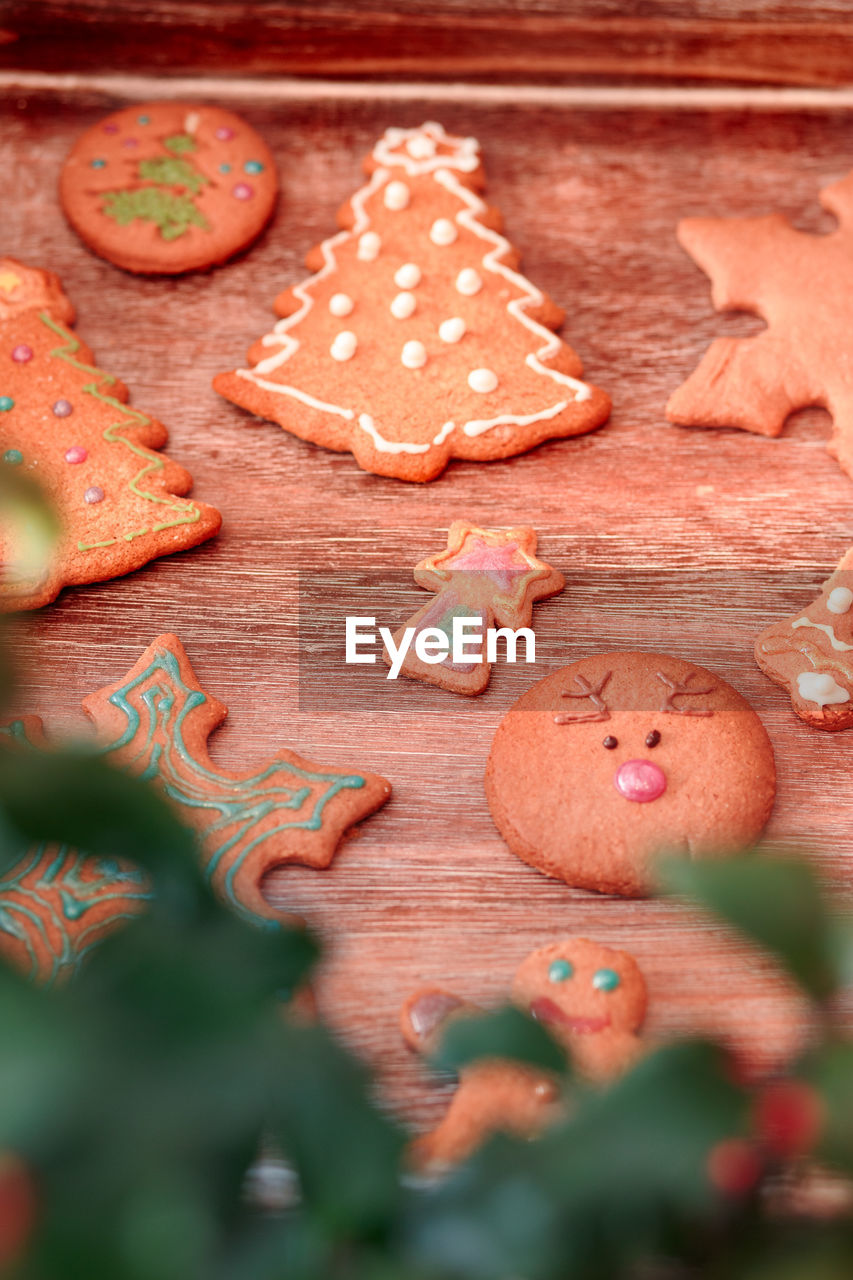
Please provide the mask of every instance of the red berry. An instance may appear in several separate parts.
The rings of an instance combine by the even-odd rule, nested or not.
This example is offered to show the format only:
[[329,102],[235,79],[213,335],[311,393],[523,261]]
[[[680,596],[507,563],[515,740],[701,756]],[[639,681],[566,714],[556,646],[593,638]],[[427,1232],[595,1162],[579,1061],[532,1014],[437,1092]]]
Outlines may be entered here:
[[803,1155],[814,1147],[822,1127],[824,1110],[820,1095],[807,1083],[795,1079],[769,1083],[758,1096],[754,1108],[754,1122],[757,1133],[764,1146],[776,1157],[788,1159]]
[[743,1196],[749,1193],[756,1185],[762,1173],[762,1163],[760,1154],[754,1144],[746,1139],[732,1138],[717,1143],[710,1151],[707,1162],[707,1171],[709,1179],[716,1189],[729,1196]]

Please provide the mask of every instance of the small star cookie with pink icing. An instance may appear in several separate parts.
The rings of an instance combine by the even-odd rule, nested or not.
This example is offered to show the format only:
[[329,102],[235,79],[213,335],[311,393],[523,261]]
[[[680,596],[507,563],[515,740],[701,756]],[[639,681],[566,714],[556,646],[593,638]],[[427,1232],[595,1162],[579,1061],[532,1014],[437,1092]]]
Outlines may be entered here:
[[[531,625],[534,602],[561,592],[566,582],[562,574],[536,557],[537,535],[531,527],[519,527],[506,530],[486,530],[465,521],[455,521],[450,528],[445,549],[419,562],[413,573],[417,584],[437,594],[394,633],[393,642],[398,652],[402,644],[408,644],[399,671],[409,676],[459,694],[478,695],[487,687],[497,646],[490,648],[486,633],[495,626],[517,630]],[[450,651],[442,661],[429,663],[417,656],[416,640],[426,630],[436,631],[435,640],[445,639]],[[465,661],[455,661],[452,650],[455,628],[457,635],[465,630]],[[385,662],[393,666],[393,658],[386,648]]]
[[538,869],[575,887],[639,897],[652,889],[654,858],[663,853],[694,857],[733,854],[750,846],[766,825],[775,799],[775,764],[771,743],[761,721],[745,699],[719,676],[682,659],[655,653],[625,652],[587,657],[542,679],[519,698],[498,727],[487,765],[484,785],[494,821],[512,851]]
[[[631,955],[581,938],[572,938],[534,951],[520,965],[512,983],[511,1000],[543,1023],[566,1051],[578,1073],[592,1083],[605,1083],[631,1067],[643,1050],[638,1034],[646,1015],[646,982]],[[461,1070],[459,1086],[441,1123],[414,1143],[413,1156],[416,1165],[429,1168],[456,1163],[472,1153],[492,1132],[501,1131],[532,1138],[564,1113],[559,1082],[549,1074],[506,1060],[479,1060]],[[475,1012],[475,1007],[438,988],[424,988],[410,997],[401,1010],[401,1028],[407,1044],[426,1055],[437,1047],[450,1019]]]
[[608,395],[582,380],[582,365],[576,353],[553,333],[563,322],[563,311],[518,271],[519,254],[500,232],[500,216],[479,197],[485,180],[476,139],[449,135],[436,123],[413,129],[388,129],[364,163],[370,179],[339,212],[342,229],[307,255],[313,276],[281,294],[274,305],[282,319],[249,351],[249,367],[219,375],[213,384],[224,397],[300,437],[338,451],[349,451],[364,470],[411,481],[432,481],[453,457],[481,461],[511,457],[548,439],[585,433],[604,423],[611,407]]

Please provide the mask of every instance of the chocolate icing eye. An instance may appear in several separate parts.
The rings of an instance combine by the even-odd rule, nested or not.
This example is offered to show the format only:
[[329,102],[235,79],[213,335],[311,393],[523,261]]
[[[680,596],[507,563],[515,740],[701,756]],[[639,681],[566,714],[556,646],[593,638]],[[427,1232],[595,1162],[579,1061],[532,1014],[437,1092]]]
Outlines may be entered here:
[[658,745],[661,739],[661,733],[657,730],[650,731],[645,740],[645,744],[647,748],[653,748]]
[[608,968],[602,968],[595,973],[592,980],[592,984],[595,989],[600,991],[609,992],[614,990],[620,985],[621,979],[619,975],[615,970]]
[[562,982],[572,977],[574,971],[571,963],[563,959],[556,959],[549,967],[548,974],[550,982]]
[[618,741],[613,735],[607,735],[603,740],[602,745],[609,750],[615,749],[618,745]]

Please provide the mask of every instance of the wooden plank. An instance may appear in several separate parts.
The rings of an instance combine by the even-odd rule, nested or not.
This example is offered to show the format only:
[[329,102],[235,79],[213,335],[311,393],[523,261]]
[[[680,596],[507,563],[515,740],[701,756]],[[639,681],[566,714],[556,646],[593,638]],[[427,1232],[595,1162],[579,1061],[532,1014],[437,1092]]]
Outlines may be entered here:
[[[760,1064],[777,1062],[804,1031],[797,1004],[767,965],[712,926],[672,904],[621,901],[569,890],[516,861],[493,829],[480,782],[490,742],[501,716],[534,677],[589,652],[639,646],[687,656],[718,671],[751,699],[773,737],[780,774],[779,797],[768,835],[775,841],[803,840],[843,894],[849,892],[853,854],[852,734],[824,735],[806,728],[750,658],[756,631],[803,602],[851,542],[851,483],[824,450],[828,422],[818,410],[798,415],[776,442],[733,431],[682,430],[665,424],[663,405],[715,334],[752,332],[756,321],[712,314],[707,281],[674,241],[674,224],[681,215],[788,213],[805,229],[828,226],[815,201],[819,186],[842,177],[849,164],[850,112],[571,111],[538,105],[445,103],[439,116],[448,129],[481,137],[492,202],[500,207],[527,274],[568,308],[567,335],[585,359],[588,376],[613,394],[613,421],[594,436],[549,444],[522,458],[484,466],[456,463],[432,486],[411,486],[363,474],[348,457],[310,447],[224,403],[209,388],[214,372],[233,365],[270,322],[273,295],[301,277],[305,250],[333,229],[335,210],[360,182],[360,158],[388,124],[412,125],[435,114],[433,103],[311,99],[234,104],[269,141],[281,164],[282,198],[272,227],[254,248],[226,269],[176,280],[136,279],[89,255],[66,225],[53,196],[61,161],[77,133],[117,102],[82,90],[72,95],[11,92],[2,100],[0,163],[8,176],[3,251],[58,271],[79,310],[79,330],[103,366],[127,382],[134,402],[169,425],[171,455],[193,472],[197,496],[222,507],[222,536],[192,553],[158,561],[127,579],[67,592],[56,605],[17,622],[14,645],[29,682],[17,710],[41,713],[55,731],[81,728],[80,698],[124,672],[156,633],[174,629],[183,639],[204,685],[232,709],[212,747],[222,764],[248,767],[287,743],[320,760],[370,768],[393,780],[393,801],[345,842],[332,869],[323,874],[294,869],[270,877],[271,899],[310,916],[328,942],[319,995],[327,1016],[378,1069],[390,1097],[417,1122],[437,1117],[444,1098],[403,1048],[394,1021],[400,1000],[422,982],[437,982],[479,1002],[498,999],[527,951],[575,932],[634,951],[651,988],[650,1036],[713,1025]],[[567,574],[567,590],[537,609],[537,670],[498,668],[484,697],[468,701],[408,682],[385,683],[383,669],[341,665],[343,614],[367,601],[383,623],[402,622],[424,597],[409,578],[412,564],[442,544],[448,523],[462,516],[495,526],[530,522],[540,531],[542,555]]]
[[436,0],[427,6],[412,0],[346,5],[285,0],[250,6],[234,2],[184,4],[181,0],[125,0],[118,6],[105,0],[7,0],[0,8],[0,37],[4,66],[21,70],[89,70],[232,73],[235,65],[254,75],[527,80],[547,81],[619,79],[829,85],[848,84],[853,60],[853,22],[844,0],[812,5],[802,0],[753,0],[745,4],[695,0],[689,7],[675,2],[625,5],[612,0],[586,0],[569,6],[562,0],[497,0],[487,5],[464,0]]

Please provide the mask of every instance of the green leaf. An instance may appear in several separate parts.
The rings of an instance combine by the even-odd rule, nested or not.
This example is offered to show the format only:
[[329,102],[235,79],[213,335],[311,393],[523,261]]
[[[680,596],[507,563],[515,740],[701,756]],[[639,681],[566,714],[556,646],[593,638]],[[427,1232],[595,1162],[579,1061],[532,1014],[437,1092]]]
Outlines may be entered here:
[[818,876],[806,861],[793,857],[757,857],[700,861],[666,860],[661,869],[665,888],[702,906],[770,952],[783,967],[811,995],[821,1001],[838,989],[839,976],[830,936],[834,925]]
[[498,1058],[507,1059],[552,1072],[564,1073],[567,1065],[565,1053],[542,1024],[511,1004],[494,1011],[452,1018],[446,1028],[434,1061],[439,1068],[456,1071],[473,1061],[484,1058]]

